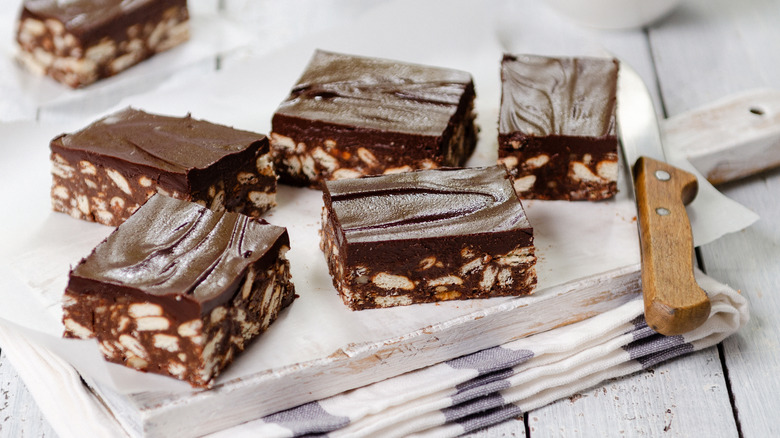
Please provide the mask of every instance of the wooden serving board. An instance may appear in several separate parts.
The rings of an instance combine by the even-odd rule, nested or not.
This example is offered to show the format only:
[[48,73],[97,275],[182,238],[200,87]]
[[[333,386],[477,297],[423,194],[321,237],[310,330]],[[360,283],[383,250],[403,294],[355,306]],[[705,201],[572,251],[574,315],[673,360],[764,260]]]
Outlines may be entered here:
[[[539,260],[540,287],[533,297],[457,302],[357,312],[345,311],[329,283],[323,257],[316,245],[318,225],[317,220],[301,221],[300,217],[315,217],[320,208],[319,193],[306,189],[280,188],[280,209],[267,218],[274,223],[291,226],[293,275],[301,297],[281,320],[238,361],[252,361],[266,355],[278,354],[284,347],[305,350],[311,348],[311,342],[319,344],[313,355],[291,355],[250,372],[227,375],[212,390],[195,392],[150,392],[126,395],[117,393],[96,382],[90,382],[93,390],[111,409],[122,425],[133,435],[164,436],[174,432],[182,436],[197,435],[226,428],[258,417],[365,385],[426,366],[581,320],[620,306],[639,295],[639,264],[633,203],[622,179],[621,194],[616,200],[596,204],[526,201],[529,217],[535,228]],[[668,147],[678,147],[676,138],[693,138],[701,127],[696,123],[683,123],[692,116],[686,114],[679,119],[665,121],[664,127],[674,126],[674,135],[667,135]],[[323,338],[299,343],[295,336],[316,336],[317,325],[300,325],[296,319],[322,317],[320,330]],[[716,155],[744,147],[744,139],[737,135],[725,146],[712,151]],[[751,130],[753,137],[772,138],[776,131],[769,129]],[[587,258],[604,257],[603,264],[582,268]],[[368,333],[368,337],[337,334],[343,330]],[[707,112],[720,113],[724,109],[718,105],[706,108]],[[599,226],[583,225],[583,218],[593,218]],[[332,335],[338,341],[325,346]],[[723,105],[733,106],[733,99],[727,99]],[[378,329],[388,325],[397,327],[391,330]],[[581,237],[590,234],[593,240]]]
[[[279,187],[279,206],[266,217],[270,222],[288,227],[292,249],[288,252],[294,282],[300,298],[218,378],[215,389],[194,392],[185,384],[96,360],[98,366],[127,372],[134,378],[151,379],[144,387],[153,388],[161,381],[179,386],[169,389],[123,394],[84,369],[72,358],[62,356],[77,368],[99,398],[103,400],[123,427],[133,436],[195,436],[223,429],[268,414],[459,356],[591,317],[616,307],[637,296],[639,264],[634,207],[624,180],[618,197],[607,202],[589,203],[529,201],[524,204],[535,230],[538,264],[539,287],[532,297],[461,301],[352,312],[343,305],[330,281],[324,256],[317,245],[322,193],[308,189]],[[10,193],[9,203],[28,206],[9,226],[4,256],[10,257],[10,266],[30,288],[41,293],[45,310],[56,310],[67,280],[67,270],[110,232],[111,228],[81,221],[50,211],[48,196],[50,178],[46,144],[56,134],[82,125],[27,124],[0,126],[0,135],[17,146],[7,158],[17,163],[13,176],[30,181],[23,191]],[[489,140],[483,142],[472,164],[487,164],[496,158],[484,152],[493,146]]]
[[625,194],[613,201],[602,203],[530,202],[525,204],[531,221],[535,224],[535,243],[537,248],[539,287],[532,297],[447,302],[354,312],[346,309],[332,286],[323,255],[318,247],[318,212],[321,207],[321,194],[310,189],[280,188],[279,205],[267,218],[271,223],[287,225],[291,239],[291,272],[299,297],[288,310],[219,377],[215,388],[205,391],[162,391],[121,395],[94,381],[92,386],[127,430],[136,435],[163,436],[173,433],[184,437],[218,430],[271,413],[543,331],[585,319],[621,305],[637,295],[639,263],[632,201]]
[[223,382],[211,390],[186,394],[145,393],[128,395],[120,395],[98,385],[91,386],[130,434],[136,436],[195,436],[224,429],[287,408],[292,407],[401,374],[419,368],[581,320],[615,308],[638,295],[639,266],[635,265],[580,280],[545,291],[545,298],[532,304],[517,299],[456,319],[427,326],[398,337],[370,343],[347,345],[320,359],[269,370],[245,378]]
[[[212,390],[195,392],[188,388],[124,394],[85,372],[81,374],[131,435],[160,436],[185,436],[200,435],[396,375],[596,315],[636,297],[639,261],[633,203],[623,180],[619,198],[603,203],[531,202],[524,203],[535,231],[538,260],[539,287],[532,297],[450,302],[357,312],[347,310],[332,287],[323,256],[317,245],[321,194],[307,189],[280,188],[279,206],[267,219],[290,230],[292,275],[300,298],[226,370]],[[78,121],[66,127],[24,126],[4,137],[20,145],[19,174],[33,182],[13,202],[35,204],[18,223],[21,230],[35,229],[32,239],[42,245],[33,249],[28,235],[13,236],[9,244],[25,253],[13,252],[15,268],[28,272],[28,280],[46,284],[50,293],[49,308],[64,288],[68,268],[103,238],[107,229],[48,211],[49,168],[46,149],[49,139],[61,132],[79,128],[89,121]],[[195,117],[259,132],[268,132],[271,115],[312,53],[310,47],[296,47],[272,57],[241,59],[197,86],[140,96],[126,102],[147,111],[176,115],[191,113]],[[485,46],[453,47],[452,52],[436,51],[440,59],[427,58],[428,53],[368,53],[373,55],[472,70],[478,90],[477,108],[481,142],[470,165],[495,164],[497,105],[501,97],[496,70],[501,51],[488,40]],[[236,94],[237,84],[252,84],[251,90]],[[259,71],[266,71],[262,81],[256,81]],[[460,35],[472,45],[475,38]]]

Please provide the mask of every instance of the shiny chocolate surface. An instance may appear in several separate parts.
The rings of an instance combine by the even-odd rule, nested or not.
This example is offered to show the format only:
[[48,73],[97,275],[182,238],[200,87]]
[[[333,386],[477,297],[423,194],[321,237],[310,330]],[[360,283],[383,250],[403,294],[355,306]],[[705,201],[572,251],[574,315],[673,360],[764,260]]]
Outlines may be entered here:
[[326,202],[330,204],[348,242],[358,243],[485,234],[531,228],[503,165],[483,168],[443,169],[418,171],[348,180],[327,181],[325,194]]
[[464,92],[473,89],[471,76],[466,72],[450,69],[418,65],[389,60],[341,54],[317,50],[313,56],[308,66],[289,96],[279,107],[275,114],[348,126],[352,129],[367,129],[433,136],[441,136],[458,107]]
[[151,301],[161,303],[173,313],[197,313],[204,312],[231,299],[249,266],[258,263],[273,263],[280,245],[290,245],[286,229],[268,224],[264,224],[243,215],[227,212],[216,212],[189,202],[177,200],[158,194],[149,199],[139,210],[119,227],[85,259],[72,270],[68,289],[75,293],[95,293],[110,295],[117,292],[147,296]]
[[62,135],[52,141],[52,149],[64,155],[70,151],[94,154],[96,163],[100,163],[100,157],[109,157],[129,163],[147,166],[173,173],[186,173],[194,169],[205,169],[226,156],[242,152],[247,149],[254,143],[266,140],[264,135],[235,129],[229,127],[195,119],[189,116],[181,118],[151,114],[131,108],[127,108],[97,121],[75,133]]
[[39,19],[54,19],[63,24],[67,32],[74,35],[86,43],[94,42],[104,37],[109,37],[116,40],[123,40],[127,38],[126,29],[133,24],[144,23],[152,18],[158,19],[164,11],[173,6],[186,8],[187,0],[24,0],[22,15],[35,17]]
[[552,58],[528,55],[505,55],[502,62],[502,98],[499,120],[499,134],[520,132],[525,135],[540,136],[554,135],[595,137],[614,136],[616,132],[615,112],[618,65],[616,60],[596,58]]

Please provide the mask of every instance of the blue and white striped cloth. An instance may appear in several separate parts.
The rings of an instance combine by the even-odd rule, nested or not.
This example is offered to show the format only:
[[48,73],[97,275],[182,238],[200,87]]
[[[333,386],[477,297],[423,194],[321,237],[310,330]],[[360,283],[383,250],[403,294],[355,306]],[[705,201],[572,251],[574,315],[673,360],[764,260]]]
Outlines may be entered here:
[[[213,434],[212,438],[320,436],[339,437],[451,437],[492,425],[592,387],[606,380],[631,374],[652,367],[662,361],[715,345],[745,325],[749,317],[747,301],[734,290],[698,272],[698,282],[708,293],[712,302],[711,314],[704,325],[682,336],[664,337],[650,330],[643,321],[643,305],[640,297],[610,311],[583,321],[481,351],[271,415]],[[100,436],[118,436],[123,434],[114,418],[85,388],[78,373],[60,358],[29,340],[11,327],[0,324],[0,343],[54,429],[63,437]]]
[[698,272],[698,283],[709,293],[712,303],[711,315],[704,325],[687,334],[668,337],[657,334],[644,323],[641,297],[613,310],[581,322],[484,350],[321,400],[301,405],[228,430],[214,435],[281,437],[324,435],[332,437],[399,437],[403,436],[448,437],[460,435],[506,420],[611,379],[652,367],[660,362],[717,344],[744,325],[749,318],[746,300],[734,290]]

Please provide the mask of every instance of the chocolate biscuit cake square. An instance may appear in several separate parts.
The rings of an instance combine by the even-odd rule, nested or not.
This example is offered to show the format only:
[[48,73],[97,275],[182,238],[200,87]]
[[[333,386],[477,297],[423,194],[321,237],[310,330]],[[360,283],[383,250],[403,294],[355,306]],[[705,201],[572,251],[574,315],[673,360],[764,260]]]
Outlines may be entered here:
[[505,55],[501,65],[502,93],[499,121],[499,162],[507,167],[514,180],[515,189],[521,198],[557,200],[600,200],[612,197],[617,193],[618,160],[618,142],[616,132],[616,101],[618,62],[613,59],[589,58],[557,58],[529,55]]
[[189,15],[186,0],[67,0],[24,0],[18,21],[16,38],[20,49],[18,59],[32,71],[49,76],[62,83],[73,88],[82,87],[118,73],[152,56],[182,43],[189,38]]
[[158,195],[154,196],[71,270],[63,302],[63,320],[66,337],[88,339],[94,337],[107,360],[143,371],[167,375],[187,382],[196,387],[209,387],[224,368],[277,318],[279,312],[295,299],[286,253],[289,248],[289,239],[286,229],[237,213],[213,211],[193,203]]
[[161,116],[129,108],[103,118],[77,132],[59,135],[50,143],[53,179],[51,195],[54,210],[67,213],[74,217],[113,226],[119,225],[152,195],[158,192],[176,198],[192,201],[216,210],[225,210],[256,216],[275,206],[276,178],[270,158],[268,139],[263,135],[195,119],[190,116],[182,117]]
[[475,93],[471,74],[458,70],[413,64],[390,60],[355,56],[318,50],[314,54],[300,79],[273,115],[270,137],[272,151],[281,182],[296,185],[320,187],[323,181],[447,166],[462,166],[472,153],[476,144],[473,104]]
[[532,229],[503,165],[485,168],[437,169],[325,182],[323,195],[324,200],[321,247],[326,256],[333,283],[346,305],[355,310],[454,300],[530,294],[536,285],[536,260]]

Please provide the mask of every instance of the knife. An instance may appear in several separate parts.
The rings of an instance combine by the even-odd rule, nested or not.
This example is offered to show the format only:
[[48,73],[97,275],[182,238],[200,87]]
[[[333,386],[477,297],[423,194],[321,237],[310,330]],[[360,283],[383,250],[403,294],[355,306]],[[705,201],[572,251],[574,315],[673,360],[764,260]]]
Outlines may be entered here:
[[708,318],[711,306],[708,296],[697,284],[693,270],[694,249],[691,228],[685,206],[694,199],[698,190],[698,182],[694,175],[666,163],[658,122],[650,93],[639,75],[627,63],[621,62],[618,79],[617,112],[619,135],[623,153],[632,175],[631,180],[637,206],[641,255],[641,284],[644,301],[646,322],[654,331],[668,336],[681,334],[697,328]]

